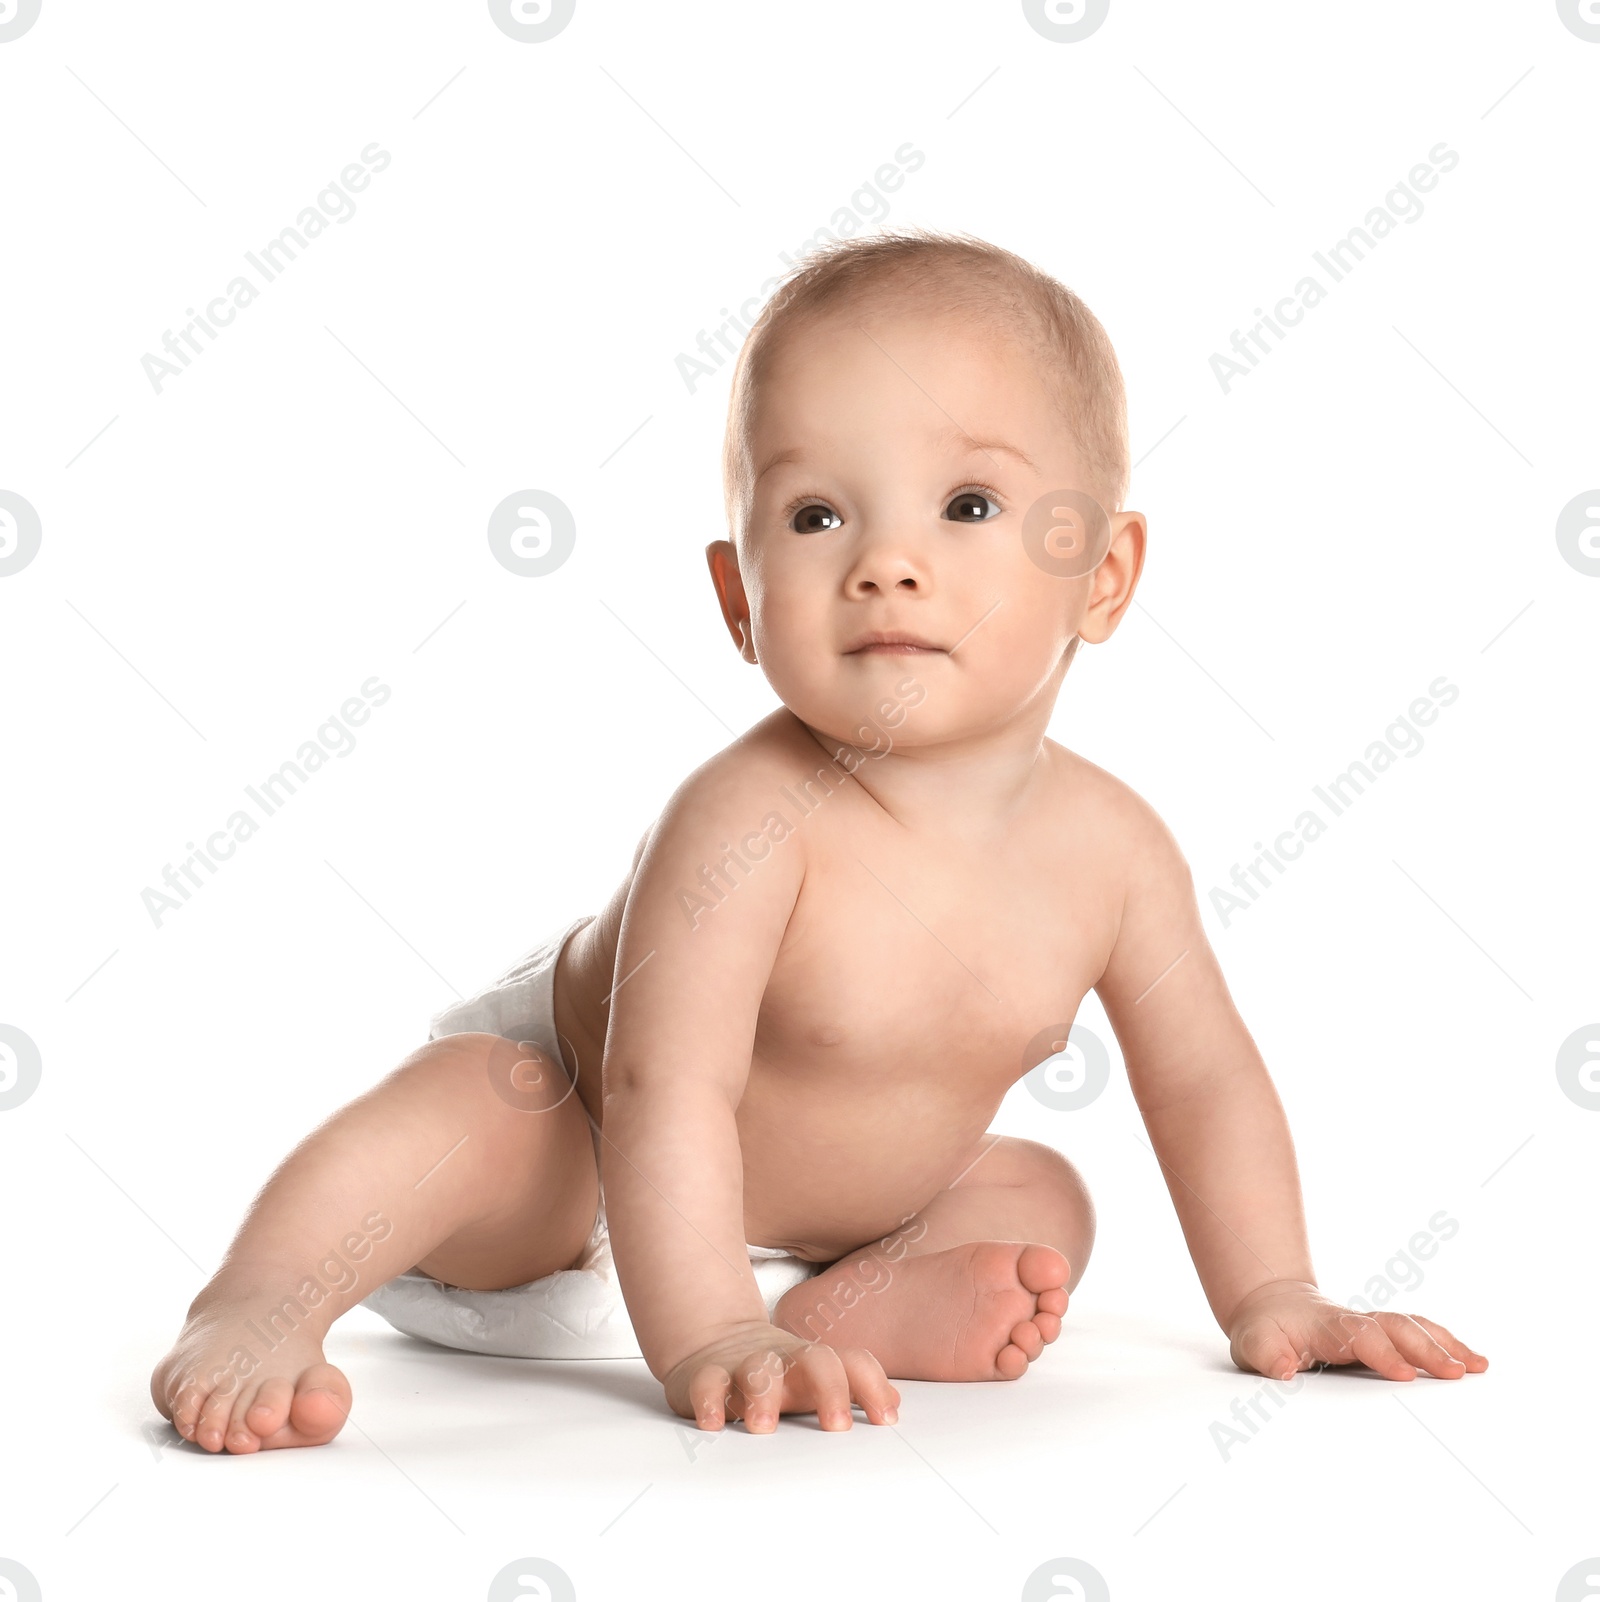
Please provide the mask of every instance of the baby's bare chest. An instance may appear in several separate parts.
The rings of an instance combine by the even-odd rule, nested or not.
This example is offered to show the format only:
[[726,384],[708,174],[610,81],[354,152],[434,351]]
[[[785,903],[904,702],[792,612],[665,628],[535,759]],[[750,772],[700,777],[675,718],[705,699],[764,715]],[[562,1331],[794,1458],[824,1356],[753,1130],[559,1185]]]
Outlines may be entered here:
[[941,853],[883,848],[826,852],[808,875],[764,995],[756,1042],[757,1064],[797,1073],[831,1076],[871,1097],[910,1089],[995,1100],[1044,1054],[1031,1049],[1040,1036],[1062,1032],[1103,970],[1115,935],[1118,905],[1106,878],[1054,852]]

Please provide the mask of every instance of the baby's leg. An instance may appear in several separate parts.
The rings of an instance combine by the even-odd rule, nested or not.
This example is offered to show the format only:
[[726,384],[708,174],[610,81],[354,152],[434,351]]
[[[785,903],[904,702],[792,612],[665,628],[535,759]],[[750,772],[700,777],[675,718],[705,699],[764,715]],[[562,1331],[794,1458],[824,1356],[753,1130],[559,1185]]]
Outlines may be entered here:
[[181,1434],[210,1451],[251,1452],[267,1447],[322,1444],[338,1432],[350,1408],[350,1391],[342,1372],[323,1361],[322,1340],[333,1321],[380,1285],[412,1267],[462,1288],[486,1290],[517,1285],[573,1265],[592,1228],[600,1192],[587,1113],[562,1068],[535,1050],[488,1034],[458,1034],[427,1043],[376,1086],[325,1121],[282,1162],[253,1203],[221,1266],[193,1302],[179,1340],[151,1377],[152,1398]]
[[1095,1230],[1093,1203],[1075,1167],[1057,1151],[1039,1143],[988,1133],[955,1180],[894,1234],[857,1250],[786,1293],[772,1315],[775,1325],[834,1346],[862,1346],[875,1353],[890,1378],[937,1380],[1017,1379],[1059,1333],[1069,1294],[1086,1266]]

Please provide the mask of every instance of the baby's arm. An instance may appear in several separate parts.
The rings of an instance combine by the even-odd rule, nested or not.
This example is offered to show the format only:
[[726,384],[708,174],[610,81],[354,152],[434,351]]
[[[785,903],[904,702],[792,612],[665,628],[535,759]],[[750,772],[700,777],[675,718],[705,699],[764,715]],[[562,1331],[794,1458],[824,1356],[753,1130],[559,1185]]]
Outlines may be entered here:
[[1192,876],[1170,832],[1143,800],[1126,793],[1126,891],[1120,927],[1106,968],[1096,987],[1124,1051],[1131,1083],[1213,1313],[1229,1337],[1234,1360],[1240,1367],[1281,1379],[1313,1364],[1362,1362],[1390,1379],[1411,1380],[1417,1368],[1450,1379],[1488,1364],[1437,1323],[1388,1311],[1367,1317],[1339,1306],[1317,1291],[1307,1240],[1295,1156],[1285,1115],[1264,1063],[1233,1002],[1201,924]]
[[754,1430],[774,1429],[780,1412],[815,1411],[824,1428],[849,1428],[852,1398],[878,1423],[899,1401],[876,1359],[862,1349],[838,1351],[771,1325],[745,1246],[742,1156],[734,1117],[749,1074],[759,1007],[804,874],[804,841],[775,842],[747,873],[727,857],[726,846],[743,841],[746,857],[788,774],[767,772],[771,760],[736,745],[691,776],[663,813],[639,862],[622,921],[603,1070],[602,1182],[619,1280],[643,1355],[675,1411],[712,1430],[738,1415]]

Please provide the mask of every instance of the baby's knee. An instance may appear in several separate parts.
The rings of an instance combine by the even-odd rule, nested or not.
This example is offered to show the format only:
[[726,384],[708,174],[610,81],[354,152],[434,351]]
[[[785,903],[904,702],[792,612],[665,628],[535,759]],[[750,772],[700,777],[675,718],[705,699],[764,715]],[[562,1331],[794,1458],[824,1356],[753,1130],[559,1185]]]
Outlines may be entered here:
[[1072,1271],[1069,1289],[1077,1283],[1086,1264],[1095,1239],[1096,1219],[1094,1203],[1081,1172],[1061,1151],[1044,1143],[1016,1138],[1013,1159],[1017,1165],[1021,1181],[1037,1190],[1042,1206],[1048,1208],[1065,1237],[1076,1248],[1066,1252]]

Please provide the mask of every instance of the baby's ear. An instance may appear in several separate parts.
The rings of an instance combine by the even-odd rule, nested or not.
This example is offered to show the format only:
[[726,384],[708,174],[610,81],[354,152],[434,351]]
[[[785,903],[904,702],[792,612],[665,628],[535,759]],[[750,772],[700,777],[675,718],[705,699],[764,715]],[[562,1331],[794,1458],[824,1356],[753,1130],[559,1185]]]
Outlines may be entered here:
[[1116,629],[1131,603],[1144,563],[1147,529],[1145,515],[1134,510],[1112,515],[1110,540],[1106,554],[1095,570],[1089,600],[1077,634],[1092,644],[1104,643]]
[[717,540],[706,547],[707,562],[725,622],[742,658],[752,664],[757,664],[750,619],[750,608],[739,569],[736,548],[730,540]]

